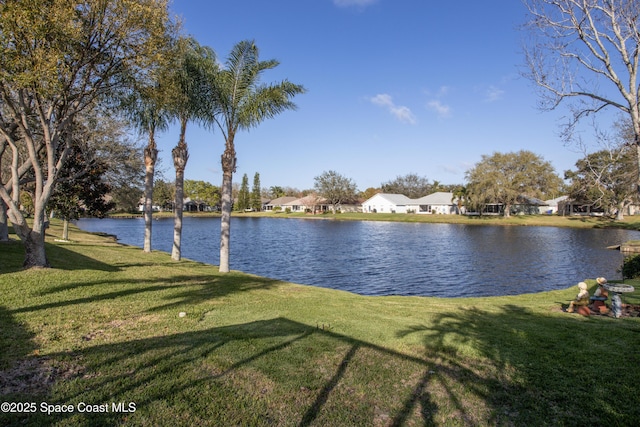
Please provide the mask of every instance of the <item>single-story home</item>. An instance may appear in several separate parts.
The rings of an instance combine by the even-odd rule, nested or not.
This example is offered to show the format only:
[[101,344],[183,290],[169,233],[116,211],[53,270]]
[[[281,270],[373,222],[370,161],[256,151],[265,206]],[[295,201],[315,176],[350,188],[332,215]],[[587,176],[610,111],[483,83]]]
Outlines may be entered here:
[[401,194],[378,193],[362,203],[362,211],[365,213],[407,213],[408,207],[413,201],[406,196]]
[[309,211],[314,213],[327,211],[329,207],[325,199],[313,194],[308,195],[291,201],[286,203],[282,204],[283,209],[289,208],[293,212],[305,212]]
[[286,197],[281,197],[274,199],[270,201],[264,206],[265,211],[282,210],[286,209],[286,204],[294,201],[298,199],[297,197],[285,196]]
[[[212,207],[206,203],[201,201],[197,201],[187,197],[183,199],[183,211],[187,212],[206,211],[215,211],[218,207]],[[169,201],[162,205],[154,204],[152,208],[153,212],[168,211],[173,211],[174,207],[174,201]],[[145,208],[144,203],[144,198],[141,198],[138,205],[138,212],[144,212]]]
[[[379,193],[366,200],[362,205],[364,213],[373,213],[377,212],[396,213],[437,214],[459,214],[478,215],[481,213],[475,212],[467,211],[464,206],[458,208],[458,198],[454,196],[452,192],[436,192],[429,195],[416,199],[411,199],[404,195],[400,194]],[[512,214],[536,214],[542,212],[543,207],[548,207],[547,202],[534,198],[526,196],[521,196],[517,204],[511,207]],[[501,215],[504,211],[504,205],[499,203],[485,205],[481,215]]]
[[[541,213],[548,206],[546,202],[536,198],[524,195],[518,197],[517,202],[511,206],[510,211],[511,215],[533,215]],[[487,203],[483,208],[481,213],[474,211],[467,211],[467,215],[504,215],[505,204],[501,203]]]
[[556,198],[544,201],[545,205],[539,207],[539,213],[544,214],[558,214],[559,206],[568,199],[568,196],[561,196]]
[[[562,215],[591,216],[603,216],[607,214],[613,215],[616,214],[615,208],[608,212],[604,208],[595,206],[591,203],[587,202],[583,202],[568,198],[566,198],[558,203],[558,213]],[[623,210],[623,215],[628,216],[640,214],[640,205],[636,204],[627,204]]]
[[429,214],[455,214],[458,212],[457,199],[453,197],[453,193],[447,192],[438,192],[416,199],[411,199],[404,195],[400,194],[378,193],[362,203],[362,211],[366,213],[406,213]]
[[[409,210],[421,214],[458,214],[458,199],[450,192],[436,192],[429,195],[416,199],[412,200]],[[461,208],[464,212],[464,207]]]

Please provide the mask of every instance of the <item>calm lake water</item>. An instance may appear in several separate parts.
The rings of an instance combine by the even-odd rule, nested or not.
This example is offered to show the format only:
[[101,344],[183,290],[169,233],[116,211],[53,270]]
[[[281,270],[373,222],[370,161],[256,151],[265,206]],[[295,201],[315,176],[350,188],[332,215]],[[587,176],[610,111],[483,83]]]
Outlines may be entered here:
[[[640,232],[623,230],[578,229],[543,227],[474,226],[451,224],[425,224],[262,218],[232,218],[230,263],[232,269],[297,283],[344,290],[365,295],[411,295],[453,297],[510,295],[566,288],[584,279],[602,276],[612,279],[620,278],[619,269],[623,259],[621,252],[605,248],[633,239],[640,239]],[[215,265],[219,263],[220,218],[200,218],[186,217],[183,226],[183,257]],[[77,224],[83,230],[104,232],[116,235],[121,243],[143,247],[144,219],[81,219]],[[173,238],[173,219],[160,219],[153,222],[152,249],[170,252]]]

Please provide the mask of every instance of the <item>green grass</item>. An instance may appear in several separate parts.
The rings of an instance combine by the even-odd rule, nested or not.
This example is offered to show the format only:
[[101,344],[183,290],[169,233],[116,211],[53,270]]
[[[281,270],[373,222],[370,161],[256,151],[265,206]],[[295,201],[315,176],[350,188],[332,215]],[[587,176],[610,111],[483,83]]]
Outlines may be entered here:
[[[21,271],[23,252],[19,242],[0,243],[0,402],[36,403],[35,414],[0,413],[0,425],[213,425],[319,425],[634,425],[640,417],[640,318],[583,317],[562,312],[559,307],[573,298],[578,289],[505,297],[448,299],[416,297],[371,297],[277,281],[240,273],[219,274],[216,267],[186,260],[174,263],[166,253],[144,254],[139,248],[117,245],[109,239],[72,229],[73,243],[56,242],[49,236],[48,253],[53,269]],[[42,403],[74,405],[75,412],[47,415],[41,412]],[[79,413],[79,404],[106,405],[107,413]],[[115,413],[112,405],[135,403],[135,412]],[[623,296],[623,302],[640,304],[640,291]],[[54,222],[50,232],[59,236],[59,225]]]

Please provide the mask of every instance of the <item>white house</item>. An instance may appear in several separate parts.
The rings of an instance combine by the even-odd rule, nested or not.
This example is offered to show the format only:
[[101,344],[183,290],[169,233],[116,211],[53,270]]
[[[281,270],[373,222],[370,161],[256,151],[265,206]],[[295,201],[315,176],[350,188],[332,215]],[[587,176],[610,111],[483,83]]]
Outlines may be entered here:
[[405,213],[430,214],[456,214],[458,209],[457,204],[457,198],[453,198],[453,193],[447,192],[437,192],[418,199],[411,199],[404,195],[400,194],[378,193],[366,201],[362,204],[363,212],[368,213],[382,212],[391,213]]
[[540,206],[539,210],[541,214],[557,214],[559,209],[559,205],[563,204],[568,198],[568,196],[562,196],[557,198],[544,201],[546,206]]
[[413,202],[407,196],[400,194],[378,193],[362,203],[362,211],[365,213],[407,213],[408,206]]
[[436,192],[429,195],[416,199],[412,200],[409,209],[410,210],[416,213],[423,214],[458,214],[458,199],[454,197],[452,192]]

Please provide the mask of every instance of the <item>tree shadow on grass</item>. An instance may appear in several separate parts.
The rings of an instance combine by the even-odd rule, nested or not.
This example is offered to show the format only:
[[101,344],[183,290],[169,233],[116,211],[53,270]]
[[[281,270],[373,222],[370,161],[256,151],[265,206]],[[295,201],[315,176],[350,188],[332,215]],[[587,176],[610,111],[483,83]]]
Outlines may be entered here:
[[[505,306],[498,312],[489,313],[474,309],[439,315],[430,326],[415,326],[399,333],[400,337],[419,333],[422,337],[427,354],[439,355],[443,364],[468,377],[459,377],[462,384],[485,398],[492,411],[491,424],[541,425],[630,425],[640,418],[640,396],[635,391],[639,380],[624,367],[640,364],[640,346],[635,336],[638,330],[637,324],[618,324],[611,328],[616,319],[585,319],[578,315],[567,314],[566,317],[534,315],[525,308],[514,306]],[[461,343],[468,352],[490,362],[485,366],[477,363],[477,357],[468,358],[461,351]],[[494,376],[494,380],[483,379],[483,370]],[[480,390],[487,386],[485,393]],[[634,348],[628,348],[630,342]]]
[[[151,278],[131,283],[131,279],[110,279],[73,283],[50,287],[38,294],[48,301],[37,305],[37,303],[14,309],[12,313],[27,313],[55,308],[68,307],[111,301],[139,296],[145,294],[149,295],[145,299],[149,306],[137,308],[153,312],[163,311],[168,308],[172,308],[198,305],[203,302],[215,300],[231,294],[270,288],[280,285],[281,281],[245,275],[227,275],[203,274],[201,275],[175,275],[162,280]],[[65,295],[53,300],[52,295],[66,292],[71,292],[88,295],[70,298]],[[95,291],[96,287],[111,289],[122,288],[115,291],[100,293]]]
[[[26,328],[24,324],[15,319],[5,307],[0,306],[0,347],[2,351],[0,355],[0,402],[12,403],[25,402],[32,402],[35,398],[43,399],[56,381],[60,379],[61,369],[53,359],[46,357],[38,357],[37,347],[33,340],[35,335]],[[3,407],[0,417],[0,425],[13,425],[10,415],[6,414],[7,408]],[[9,410],[18,411],[17,407]]]
[[[78,270],[91,269],[100,271],[111,272],[120,271],[119,267],[110,265],[96,259],[76,252],[58,244],[45,243],[45,248],[49,264],[54,268],[65,270]],[[7,242],[0,242],[0,274],[22,271],[25,254],[23,244],[18,240],[12,240]]]
[[[637,345],[621,354],[619,341],[636,343],[637,324],[622,324],[618,335],[611,333],[611,323],[577,317],[540,316],[520,307],[506,306],[489,313],[474,309],[438,315],[433,322],[398,331],[399,338],[419,337],[423,351],[399,352],[335,332],[281,317],[137,339],[101,343],[99,337],[74,349],[47,356],[76,375],[57,382],[46,397],[47,401],[68,404],[133,402],[137,411],[126,413],[92,413],[16,415],[8,421],[38,425],[54,423],[92,425],[139,424],[206,425],[450,425],[631,425],[640,415],[640,397],[636,394],[637,378],[624,378],[625,367],[640,363]],[[614,352],[618,365],[603,359],[604,349]],[[594,347],[585,337],[590,333],[604,342]],[[201,322],[193,321],[192,328],[203,327]],[[567,381],[580,375],[581,381]]]
[[[68,404],[90,403],[135,402],[136,413],[81,413],[48,415],[42,414],[0,414],[0,421],[21,422],[30,425],[57,423],[69,424],[112,425],[120,423],[157,425],[169,422],[173,425],[360,425],[371,422],[398,425],[409,419],[432,426],[431,412],[438,408],[423,391],[427,387],[430,365],[428,361],[283,318],[265,320],[122,342],[96,345],[73,351],[66,351],[48,356],[72,368],[77,376],[58,382],[46,397],[47,401]],[[413,413],[417,405],[422,405],[423,410]]]

